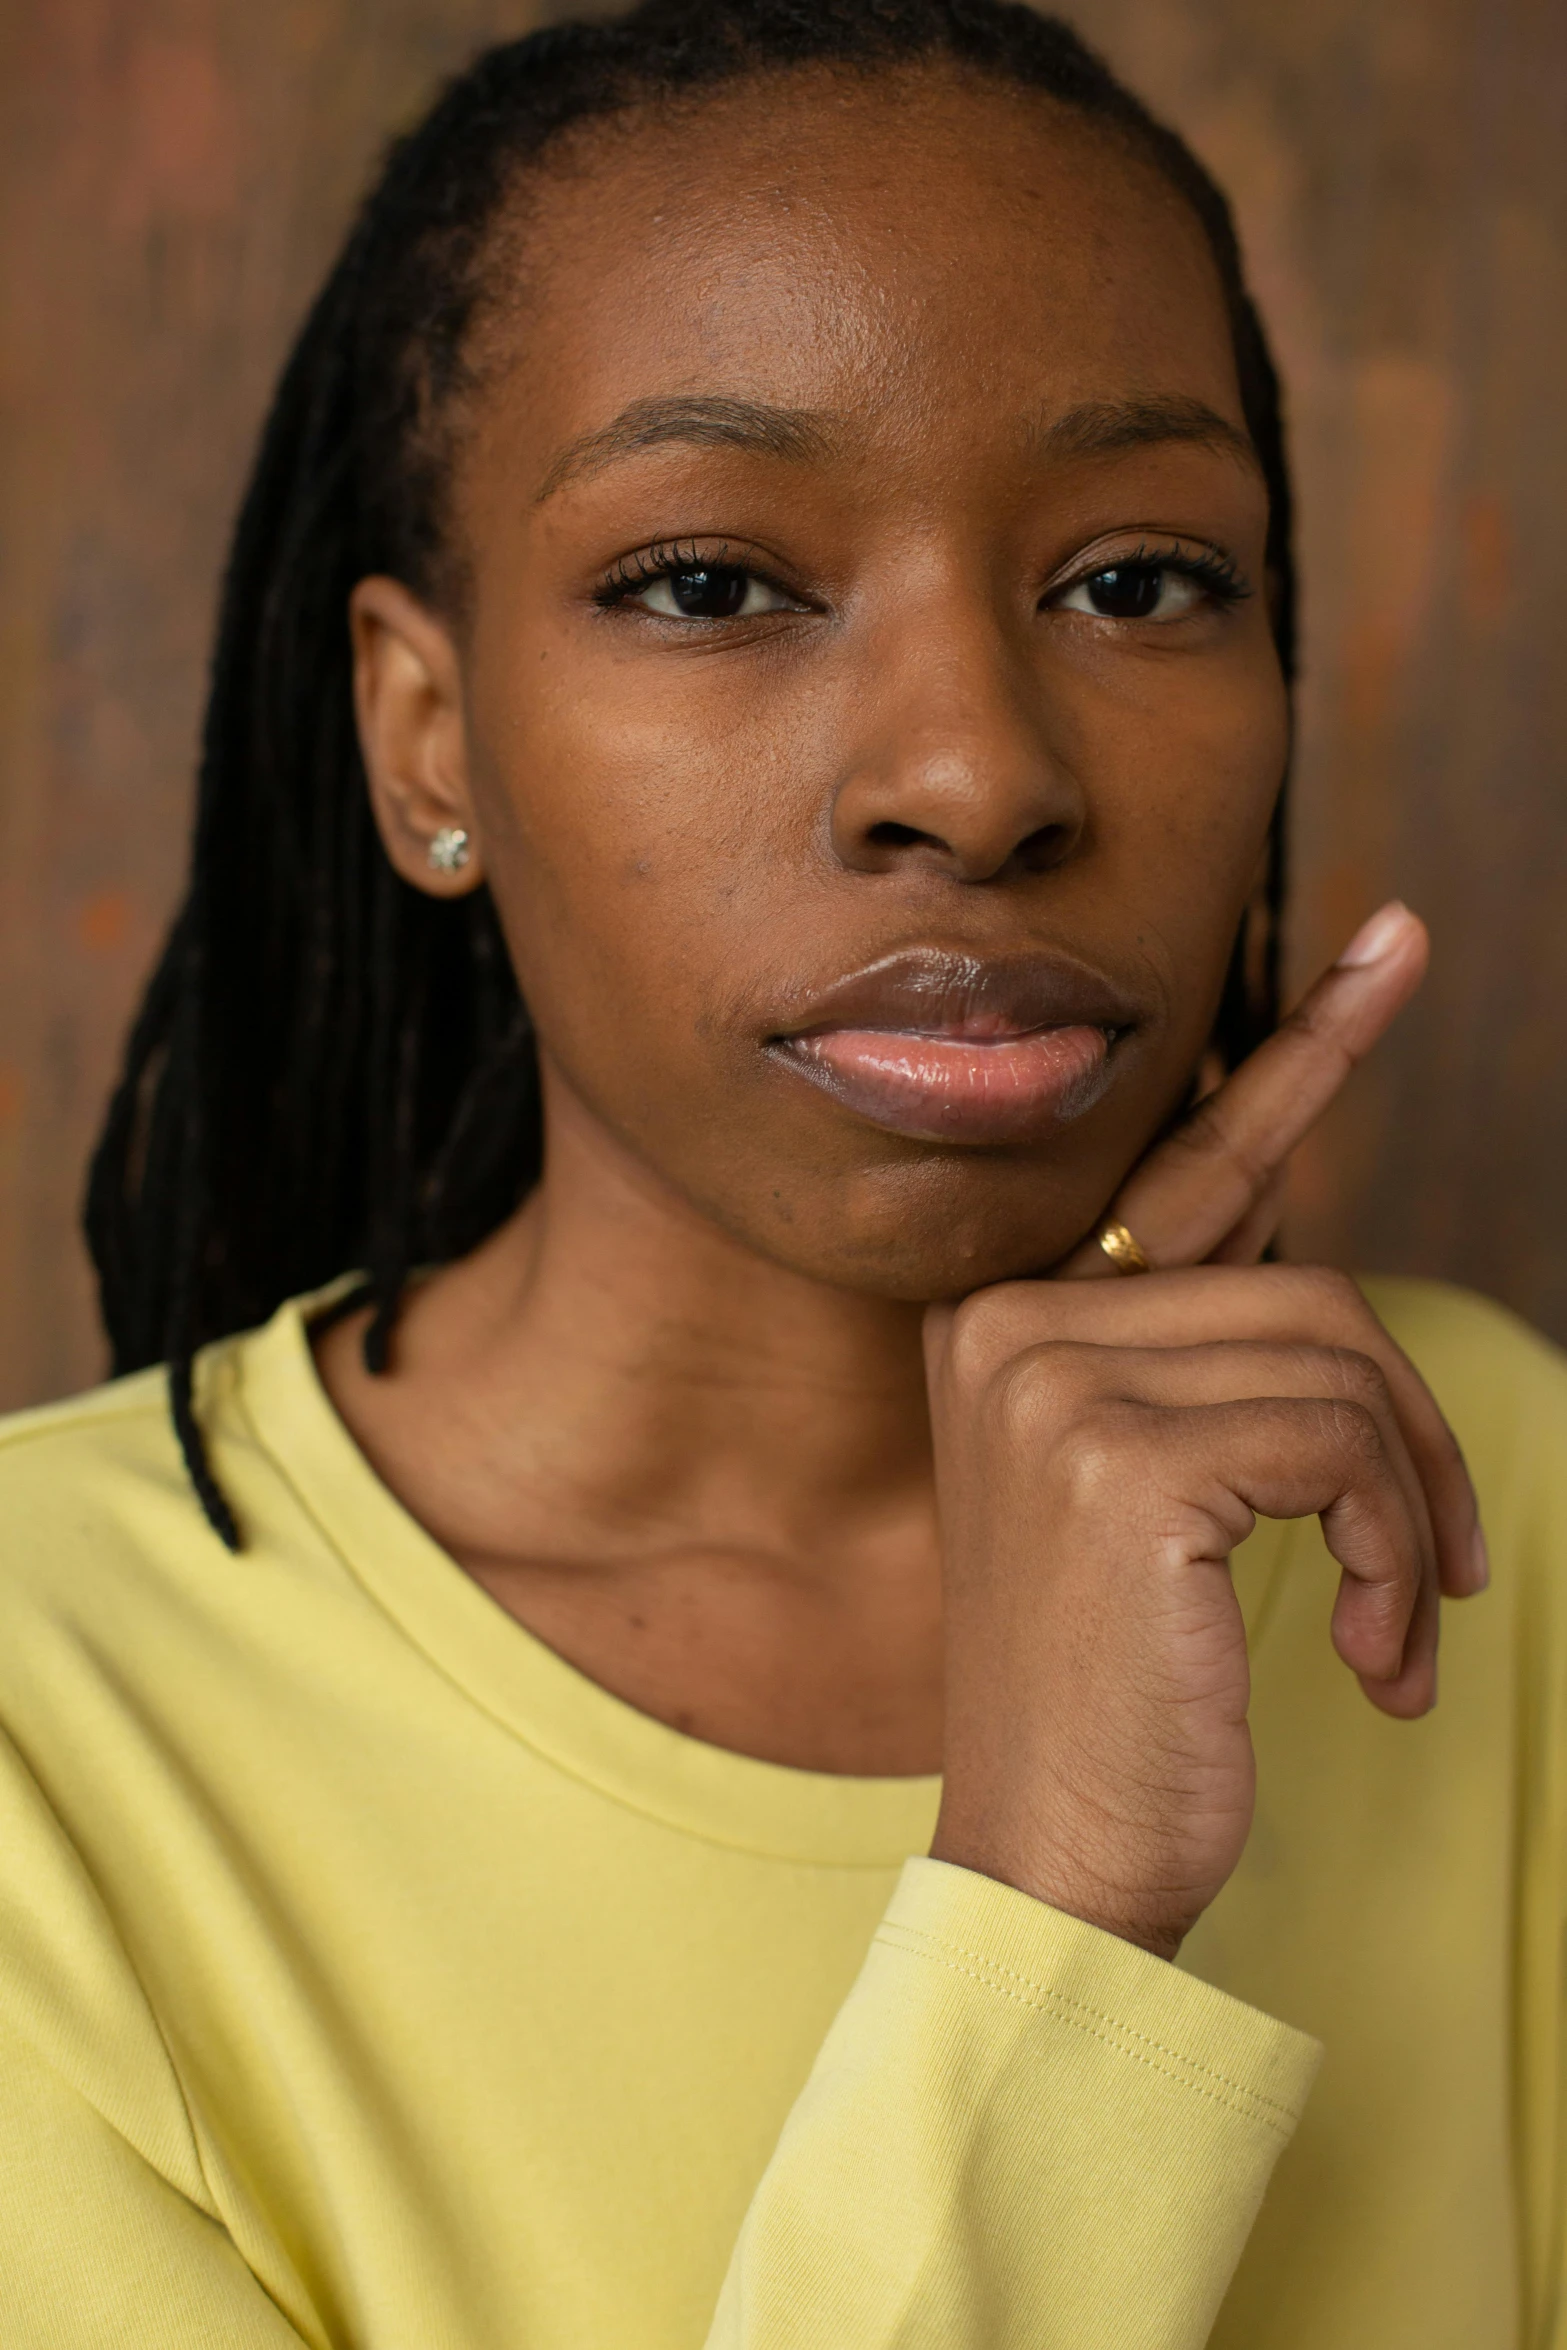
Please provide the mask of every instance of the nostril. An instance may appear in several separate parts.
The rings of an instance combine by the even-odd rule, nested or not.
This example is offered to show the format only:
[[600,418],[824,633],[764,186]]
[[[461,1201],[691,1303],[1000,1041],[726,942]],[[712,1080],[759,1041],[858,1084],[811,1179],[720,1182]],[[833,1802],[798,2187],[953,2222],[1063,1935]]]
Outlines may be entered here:
[[1023,839],[1013,853],[1012,863],[1027,873],[1040,873],[1051,869],[1060,862],[1070,844],[1071,832],[1069,827],[1053,824],[1038,828]]
[[[985,877],[993,877],[1000,872],[1034,874],[1051,870],[1069,850],[1074,828],[1058,824],[1050,824],[1034,829],[1005,854],[998,866],[986,862]],[[929,831],[890,819],[881,820],[868,827],[864,837],[866,845],[885,854],[924,849],[950,859],[954,854],[954,844]],[[968,862],[959,855],[959,863]]]
[[913,827],[892,821],[881,821],[870,827],[866,836],[868,841],[880,847],[893,848],[909,847],[923,843],[932,843],[932,836]]
[[858,838],[858,852],[849,853],[850,864],[863,860],[866,871],[895,871],[909,863],[949,870],[963,880],[979,882],[1020,878],[1048,873],[1070,857],[1080,829],[1075,823],[1050,822],[1036,827],[1009,844],[1003,828],[987,824],[959,823],[950,828],[930,829],[884,817],[868,824]]

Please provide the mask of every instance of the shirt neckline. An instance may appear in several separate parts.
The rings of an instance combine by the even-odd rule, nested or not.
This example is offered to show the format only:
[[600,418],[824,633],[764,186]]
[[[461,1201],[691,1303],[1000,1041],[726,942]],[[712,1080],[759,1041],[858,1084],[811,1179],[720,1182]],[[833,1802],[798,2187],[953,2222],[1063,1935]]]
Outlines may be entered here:
[[[754,1855],[816,1866],[885,1870],[928,1848],[939,1800],[939,1777],[853,1777],[792,1768],[719,1748],[662,1724],[596,1684],[505,1611],[434,1541],[380,1480],[332,1405],[317,1372],[307,1326],[346,1286],[338,1284],[282,1305],[267,1325],[233,1341],[234,1399],[259,1443],[356,1581],[437,1671],[535,1753],[615,1802],[679,1832]],[[1264,1633],[1283,1562],[1282,1526],[1264,1524],[1236,1559],[1236,1578],[1253,1650]]]
[[928,1846],[939,1798],[940,1778],[849,1777],[790,1768],[710,1745],[655,1720],[593,1682],[507,1613],[433,1540],[380,1480],[332,1405],[316,1369],[307,1325],[339,1292],[331,1289],[285,1303],[266,1326],[235,1342],[235,1398],[254,1435],[355,1579],[440,1673],[538,1755],[617,1802],[684,1833],[761,1856],[824,1866],[886,1869]]

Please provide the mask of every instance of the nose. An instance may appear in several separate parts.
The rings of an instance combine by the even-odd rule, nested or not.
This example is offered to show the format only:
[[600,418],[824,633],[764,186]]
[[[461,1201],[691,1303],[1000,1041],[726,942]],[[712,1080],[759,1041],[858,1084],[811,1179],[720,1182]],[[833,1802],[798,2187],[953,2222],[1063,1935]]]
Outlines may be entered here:
[[925,627],[911,621],[894,646],[884,636],[866,665],[873,683],[861,700],[861,724],[853,752],[832,799],[831,838],[837,860],[852,872],[883,873],[923,866],[968,884],[1009,880],[1050,870],[1070,857],[1085,833],[1086,806],[1078,780],[1052,743],[1044,690],[1024,647],[1012,643],[1002,620],[991,612],[956,613],[949,597]]

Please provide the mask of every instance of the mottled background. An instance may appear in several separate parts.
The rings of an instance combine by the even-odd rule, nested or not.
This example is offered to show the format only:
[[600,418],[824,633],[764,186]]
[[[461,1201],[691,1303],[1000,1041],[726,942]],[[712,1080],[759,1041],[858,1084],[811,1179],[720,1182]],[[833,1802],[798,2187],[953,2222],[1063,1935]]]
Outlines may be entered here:
[[[1066,11],[1189,136],[1235,194],[1255,278],[1291,383],[1308,591],[1294,964],[1302,979],[1385,894],[1405,894],[1432,922],[1437,964],[1425,997],[1301,1161],[1292,1210],[1292,1246],[1360,1266],[1439,1272],[1491,1291],[1567,1338],[1567,1086],[1567,832],[1562,789],[1566,732],[1567,8],[1545,0],[1087,0]],[[209,607],[240,479],[274,371],[379,144],[477,44],[538,21],[513,0],[13,0],[0,25],[0,1404],[19,1403],[89,1382],[102,1365],[76,1220],[82,1165],[130,1009],[173,899],[181,866]]]

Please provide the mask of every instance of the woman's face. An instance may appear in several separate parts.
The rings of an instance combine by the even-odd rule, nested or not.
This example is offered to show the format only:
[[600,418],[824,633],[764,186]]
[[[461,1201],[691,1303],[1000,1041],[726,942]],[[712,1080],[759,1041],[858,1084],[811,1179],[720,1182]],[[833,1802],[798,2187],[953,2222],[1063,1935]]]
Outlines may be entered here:
[[1205,1041],[1284,765],[1287,712],[1265,604],[1266,491],[1248,445],[1218,277],[1195,219],[1148,165],[1051,103],[935,70],[894,76],[777,78],[590,130],[536,179],[494,265],[511,276],[454,484],[470,586],[456,643],[470,824],[551,1069],[606,1137],[755,1249],[828,1281],[905,1299],[944,1296],[1048,1265],[1080,1237],[1186,1088]]

